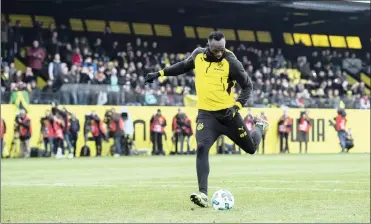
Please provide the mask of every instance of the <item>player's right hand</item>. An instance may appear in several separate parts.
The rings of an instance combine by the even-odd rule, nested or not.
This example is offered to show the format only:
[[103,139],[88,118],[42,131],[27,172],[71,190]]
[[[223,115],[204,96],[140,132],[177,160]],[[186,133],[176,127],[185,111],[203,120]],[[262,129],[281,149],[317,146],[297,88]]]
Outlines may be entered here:
[[160,76],[159,72],[155,72],[153,73],[148,73],[145,78],[145,84],[150,83],[154,83],[152,82]]

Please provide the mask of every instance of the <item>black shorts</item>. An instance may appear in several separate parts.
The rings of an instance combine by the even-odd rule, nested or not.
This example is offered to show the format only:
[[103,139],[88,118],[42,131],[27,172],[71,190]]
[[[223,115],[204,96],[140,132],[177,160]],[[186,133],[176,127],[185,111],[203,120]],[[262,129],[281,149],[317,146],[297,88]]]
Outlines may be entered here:
[[242,149],[248,153],[254,154],[256,147],[253,140],[250,134],[244,121],[238,112],[231,120],[223,118],[226,112],[226,109],[218,111],[211,111],[199,110],[197,118],[196,132],[196,136],[197,144],[203,144],[205,148],[210,148],[218,138],[220,135],[224,135],[228,137]]

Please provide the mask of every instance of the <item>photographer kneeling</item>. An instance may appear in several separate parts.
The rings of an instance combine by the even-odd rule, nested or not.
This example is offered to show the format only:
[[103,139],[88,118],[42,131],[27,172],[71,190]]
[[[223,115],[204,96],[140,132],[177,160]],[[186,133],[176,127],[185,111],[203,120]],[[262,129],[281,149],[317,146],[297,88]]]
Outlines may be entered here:
[[[125,126],[123,117],[118,113],[116,113],[114,109],[112,109],[106,112],[104,120],[108,127],[109,137],[112,137],[114,140],[115,150],[114,157],[119,157],[122,153],[122,143],[123,137],[125,133],[124,130],[124,126]],[[126,152],[129,150],[125,150],[125,154],[127,155],[131,152]]]
[[26,158],[30,157],[30,140],[32,133],[31,122],[29,118],[26,114],[25,110],[21,109],[20,114],[16,116],[16,121],[15,119],[16,125],[16,130],[19,134],[20,144],[20,148],[21,152],[20,156],[22,157],[26,157]]

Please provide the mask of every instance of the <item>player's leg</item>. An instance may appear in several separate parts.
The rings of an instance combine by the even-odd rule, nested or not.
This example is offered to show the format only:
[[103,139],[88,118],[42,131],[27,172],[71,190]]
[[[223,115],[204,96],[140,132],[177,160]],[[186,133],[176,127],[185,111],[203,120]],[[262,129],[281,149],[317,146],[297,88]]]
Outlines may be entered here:
[[257,119],[255,125],[255,127],[252,132],[249,132],[245,123],[240,114],[237,114],[231,122],[229,123],[227,131],[225,134],[228,137],[233,141],[243,150],[247,153],[252,154],[254,154],[258,148],[262,138],[263,134],[269,124],[266,121],[261,118],[255,118]]
[[198,116],[196,130],[197,151],[196,160],[196,167],[198,180],[199,192],[201,193],[193,193],[190,198],[192,202],[201,207],[208,207],[208,201],[207,197],[208,191],[208,178],[210,169],[209,164],[209,152],[210,148],[214,143],[221,133],[218,129],[218,126],[222,126],[219,121],[215,119],[212,115],[212,113],[200,111]]

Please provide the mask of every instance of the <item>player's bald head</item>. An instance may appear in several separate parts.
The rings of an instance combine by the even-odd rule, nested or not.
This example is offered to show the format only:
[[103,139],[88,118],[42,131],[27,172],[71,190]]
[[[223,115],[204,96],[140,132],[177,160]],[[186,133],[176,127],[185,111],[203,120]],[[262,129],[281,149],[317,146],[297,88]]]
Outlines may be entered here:
[[208,46],[211,53],[217,58],[221,58],[225,50],[226,41],[223,33],[219,31],[214,31],[210,33],[208,40]]

